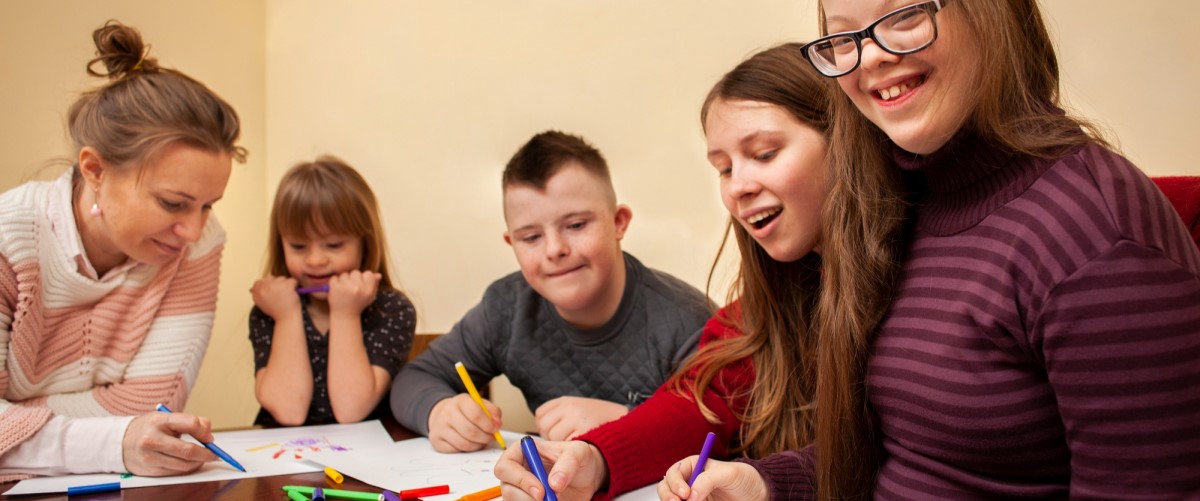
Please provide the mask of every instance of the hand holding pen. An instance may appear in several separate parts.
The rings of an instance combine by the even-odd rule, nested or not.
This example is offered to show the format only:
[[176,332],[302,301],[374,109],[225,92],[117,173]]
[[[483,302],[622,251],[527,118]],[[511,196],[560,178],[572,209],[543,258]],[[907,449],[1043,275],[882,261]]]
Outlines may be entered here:
[[122,442],[122,456],[127,472],[143,476],[165,476],[185,474],[197,470],[206,463],[218,460],[217,456],[202,446],[178,438],[185,433],[201,440],[212,440],[211,425],[207,419],[185,414],[164,414],[157,411],[135,417],[126,429]]
[[764,500],[770,497],[762,478],[754,467],[744,463],[713,461],[708,461],[715,439],[715,433],[709,432],[706,437],[700,455],[688,457],[671,467],[657,487],[660,499],[674,501],[721,501]]
[[454,367],[467,391],[439,401],[431,409],[428,420],[428,436],[434,449],[443,453],[476,451],[487,447],[493,440],[505,449],[506,445],[500,433],[501,422],[500,409],[491,402],[482,399],[463,364],[459,362]]
[[534,440],[532,437],[527,436],[521,439],[520,444],[526,463],[530,470],[539,481],[543,488],[543,501],[558,501],[556,493],[551,487],[548,474]]
[[[541,440],[533,447],[542,461],[550,487],[560,499],[591,499],[607,480],[608,472],[604,457],[594,445],[580,441],[547,441]],[[546,487],[528,465],[530,461],[525,454],[525,447],[513,446],[503,453],[494,468],[494,475],[501,481],[504,500],[526,501],[543,499]]]
[[[191,435],[203,444],[202,445],[222,460],[242,472],[246,472],[245,468],[227,453],[219,447],[211,440],[204,440],[205,437],[194,435]],[[173,412],[163,404],[160,403],[156,405],[155,411],[170,414]],[[211,430],[205,430],[207,436],[211,436]],[[208,424],[207,420],[204,420],[205,424]]]

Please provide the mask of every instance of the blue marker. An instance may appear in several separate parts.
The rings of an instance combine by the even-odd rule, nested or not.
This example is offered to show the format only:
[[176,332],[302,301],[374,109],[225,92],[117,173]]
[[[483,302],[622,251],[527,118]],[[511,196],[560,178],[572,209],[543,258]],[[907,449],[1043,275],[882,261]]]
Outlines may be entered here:
[[[212,442],[203,443],[201,444],[220,458],[238,470],[244,472],[246,472],[245,468],[243,467],[227,453]],[[163,404],[160,403],[156,405],[156,410],[160,412],[171,413],[172,411]]]
[[549,485],[548,476],[535,444],[533,438],[527,436],[521,439],[521,446],[524,457],[532,472],[544,486],[545,490],[543,501],[558,501],[556,495]]
[[110,482],[112,483],[97,484],[69,487],[68,486],[67,493],[68,496],[106,492],[120,490],[121,486],[120,482]]

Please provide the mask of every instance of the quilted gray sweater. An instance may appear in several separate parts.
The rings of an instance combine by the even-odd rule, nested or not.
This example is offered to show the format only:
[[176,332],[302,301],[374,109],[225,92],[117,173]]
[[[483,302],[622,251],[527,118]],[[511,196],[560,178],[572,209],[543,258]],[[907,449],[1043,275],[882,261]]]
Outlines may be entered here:
[[653,393],[695,348],[702,327],[712,311],[709,301],[699,290],[665,273],[648,268],[631,255],[625,253],[626,283],[620,306],[609,321],[597,329],[583,330],[573,328],[557,314],[553,305],[533,290],[518,271],[491,284],[480,303],[397,375],[391,390],[391,408],[397,420],[409,429],[427,436],[429,413],[438,401],[466,391],[453,366],[462,360],[477,387],[485,385],[493,378],[503,373],[523,394],[532,412],[547,401],[566,395],[601,399],[633,407]]

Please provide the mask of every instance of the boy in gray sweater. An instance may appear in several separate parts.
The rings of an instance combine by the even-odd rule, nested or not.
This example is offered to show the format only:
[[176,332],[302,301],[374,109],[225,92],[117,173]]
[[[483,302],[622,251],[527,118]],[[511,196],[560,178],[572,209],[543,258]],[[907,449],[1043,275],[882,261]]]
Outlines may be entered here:
[[505,240],[512,248],[521,270],[491,284],[478,305],[396,376],[391,392],[391,409],[400,424],[429,438],[434,448],[443,453],[484,449],[501,426],[499,407],[484,399],[491,418],[468,395],[453,365],[462,361],[476,385],[484,385],[502,373],[520,390],[534,413],[539,435],[550,440],[564,440],[619,417],[653,393],[695,348],[699,333],[710,312],[710,302],[701,292],[670,275],[648,268],[619,247],[632,215],[628,206],[617,204],[607,166],[600,153],[577,136],[549,130],[533,137],[510,160],[503,173]]

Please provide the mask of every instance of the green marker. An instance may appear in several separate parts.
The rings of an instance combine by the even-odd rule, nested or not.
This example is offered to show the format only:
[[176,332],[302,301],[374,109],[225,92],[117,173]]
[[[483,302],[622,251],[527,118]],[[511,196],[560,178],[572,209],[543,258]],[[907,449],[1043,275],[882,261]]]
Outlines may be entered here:
[[297,491],[289,490],[287,493],[289,499],[293,501],[311,501],[301,493]]
[[[356,500],[367,501],[381,501],[383,498],[381,494],[376,492],[366,492],[345,490],[333,489],[322,489],[326,498],[332,498]],[[282,488],[288,493],[295,492],[310,495],[314,492],[315,487],[305,486],[283,486]]]

